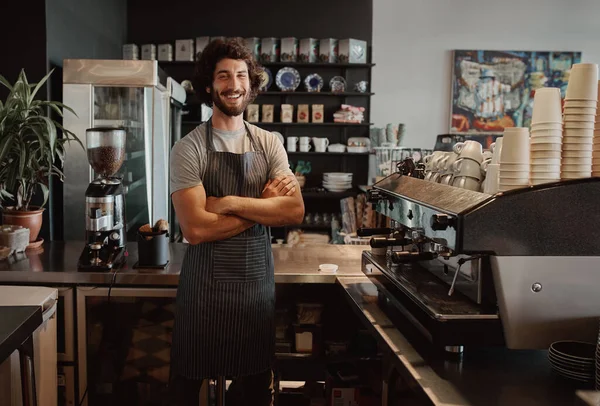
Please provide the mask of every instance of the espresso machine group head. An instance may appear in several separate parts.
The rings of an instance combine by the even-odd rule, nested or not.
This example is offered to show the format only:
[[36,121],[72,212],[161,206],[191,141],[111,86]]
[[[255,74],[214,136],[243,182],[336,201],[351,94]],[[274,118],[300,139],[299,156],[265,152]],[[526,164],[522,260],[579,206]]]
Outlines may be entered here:
[[121,178],[114,175],[121,169],[125,156],[126,132],[124,128],[109,128],[99,127],[86,130],[86,140],[88,161],[94,172],[96,177],[89,185],[85,193],[86,203],[86,244],[79,259],[78,267],[83,270],[109,270],[121,266],[125,260],[126,248],[126,228],[124,194]]

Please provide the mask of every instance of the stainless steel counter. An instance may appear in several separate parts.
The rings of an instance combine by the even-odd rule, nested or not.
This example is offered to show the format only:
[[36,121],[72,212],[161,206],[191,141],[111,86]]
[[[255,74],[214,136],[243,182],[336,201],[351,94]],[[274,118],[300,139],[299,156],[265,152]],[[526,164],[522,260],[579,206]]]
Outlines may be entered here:
[[377,304],[377,288],[365,275],[360,277],[341,277],[337,280],[345,290],[357,313],[383,347],[387,348],[393,363],[420,396],[421,404],[429,404],[437,406],[463,405],[478,406],[533,406],[578,405],[576,386],[552,373],[546,351],[530,350],[510,350],[501,347],[475,348],[467,348],[461,361],[451,361],[433,355],[422,349],[422,343],[408,340],[406,332],[397,328],[389,319]]
[[[137,243],[128,244],[128,257],[126,266],[120,269],[115,276],[112,272],[81,272],[77,270],[77,262],[83,246],[83,242],[52,242],[44,244],[39,251],[27,251],[0,262],[0,283],[20,284],[89,285],[99,286],[111,284],[114,275],[114,285],[139,286],[178,286],[179,275],[187,244],[170,244],[170,261],[165,269],[134,269],[137,258]],[[348,245],[319,245],[290,247],[286,245],[273,245],[275,265],[275,279],[277,283],[335,283],[338,276],[353,276],[361,275],[361,254],[365,247]],[[323,274],[318,271],[318,265],[325,263],[334,263],[340,266],[336,274]]]

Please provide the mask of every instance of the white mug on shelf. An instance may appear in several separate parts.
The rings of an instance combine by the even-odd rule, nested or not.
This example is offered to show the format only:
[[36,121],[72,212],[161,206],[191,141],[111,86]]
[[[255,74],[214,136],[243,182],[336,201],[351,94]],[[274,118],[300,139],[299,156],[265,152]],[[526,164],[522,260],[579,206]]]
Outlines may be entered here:
[[290,152],[296,152],[297,150],[297,145],[298,137],[288,137],[287,140],[287,151]]
[[309,144],[300,144],[300,152],[306,152],[310,151],[311,147],[311,145]]
[[306,136],[301,136],[303,137],[299,137],[300,143],[301,144],[308,144],[310,141],[310,137]]
[[329,144],[329,140],[326,138],[321,138],[313,137],[312,140],[315,147],[315,151],[318,152],[325,152]]

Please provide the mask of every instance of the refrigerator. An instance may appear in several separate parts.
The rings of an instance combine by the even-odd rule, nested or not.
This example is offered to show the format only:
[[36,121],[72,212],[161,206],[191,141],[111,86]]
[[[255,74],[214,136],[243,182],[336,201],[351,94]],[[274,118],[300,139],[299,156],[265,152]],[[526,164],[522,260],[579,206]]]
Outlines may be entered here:
[[[47,406],[57,406],[58,396],[57,388],[58,384],[57,377],[57,338],[56,315],[58,300],[58,290],[54,288],[31,286],[0,286],[0,306],[40,306],[43,314],[43,324],[33,333],[34,349],[35,380],[38,403]],[[0,365],[0,398],[3,406],[22,406],[22,401],[19,356],[16,350],[7,360]]]
[[[74,109],[76,114],[64,111],[63,126],[77,136],[85,146],[86,129],[96,127],[122,127],[127,131],[125,160],[117,175],[121,177],[125,190],[125,216],[128,241],[135,241],[135,235],[140,225],[148,224],[153,225],[158,219],[172,220],[168,173],[170,149],[174,142],[181,137],[181,111],[186,95],[182,87],[160,68],[157,61],[139,60],[112,60],[66,59],[63,65],[63,103]],[[85,240],[85,192],[88,185],[96,176],[88,163],[87,151],[75,142],[65,146],[64,183],[63,192],[64,240]]]

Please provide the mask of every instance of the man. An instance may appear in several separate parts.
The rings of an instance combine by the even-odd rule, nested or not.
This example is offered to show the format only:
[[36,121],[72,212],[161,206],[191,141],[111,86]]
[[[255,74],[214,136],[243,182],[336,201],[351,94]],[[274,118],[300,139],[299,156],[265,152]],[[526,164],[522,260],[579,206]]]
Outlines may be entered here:
[[[274,307],[275,295],[274,274],[269,227],[301,223],[304,215],[304,206],[300,190],[290,170],[284,147],[276,136],[244,121],[243,112],[256,96],[260,85],[260,68],[242,42],[231,39],[213,41],[205,49],[197,64],[194,87],[200,100],[213,107],[212,119],[194,130],[173,147],[171,161],[171,184],[172,198],[183,234],[190,244],[183,261],[176,301],[176,316],[173,338],[171,370],[173,392],[176,405],[198,405],[198,396],[202,379],[224,376],[237,378],[227,396],[227,404],[271,405],[273,396],[271,366],[274,356]],[[240,400],[236,400],[230,392],[235,392]]]

